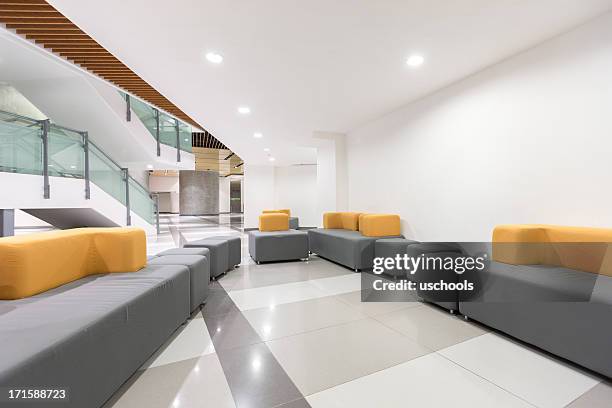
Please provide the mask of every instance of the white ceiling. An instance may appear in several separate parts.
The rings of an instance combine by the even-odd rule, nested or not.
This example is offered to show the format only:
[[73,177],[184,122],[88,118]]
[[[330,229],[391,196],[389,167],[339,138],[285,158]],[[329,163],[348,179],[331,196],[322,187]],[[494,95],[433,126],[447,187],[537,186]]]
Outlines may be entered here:
[[[156,0],[49,0],[54,6],[249,163],[268,163],[263,147],[270,147],[278,165],[314,161],[312,133],[316,131],[345,132],[584,22],[611,9],[612,0],[264,0],[185,0],[172,2]],[[411,53],[421,53],[426,59],[425,64],[417,70],[406,67],[405,60]],[[207,51],[216,51],[225,57],[221,65],[213,65],[203,58]],[[252,113],[244,118],[235,111],[239,105],[250,105]],[[262,140],[252,138],[255,131],[264,133]]]

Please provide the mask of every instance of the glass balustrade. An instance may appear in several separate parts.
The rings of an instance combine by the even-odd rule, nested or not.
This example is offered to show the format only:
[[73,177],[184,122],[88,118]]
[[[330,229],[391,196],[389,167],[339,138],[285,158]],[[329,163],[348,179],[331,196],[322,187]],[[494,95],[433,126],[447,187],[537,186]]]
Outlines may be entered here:
[[[134,97],[130,97],[130,104],[131,110],[145,126],[154,139],[157,137],[157,115],[159,115],[159,133],[160,143],[175,148],[177,147],[177,120],[173,117]],[[192,153],[192,140],[191,142],[192,126],[179,120],[178,123],[178,140],[180,150]],[[123,98],[126,99],[126,93],[119,91]]]
[[129,189],[130,209],[151,224],[155,224],[155,204],[151,198],[147,190],[135,181],[134,179],[130,178],[128,183]]
[[41,127],[38,121],[26,118],[16,115],[11,115],[0,111],[0,171],[27,174],[42,175],[42,152]]
[[[88,168],[86,164],[86,155],[84,133],[50,123],[47,129],[47,175],[51,176],[82,179],[87,179],[125,206],[128,202],[126,197],[129,191],[129,209],[151,224],[155,224],[155,203],[146,189],[130,176],[126,180],[124,170],[90,140],[87,144]],[[0,111],[0,171],[36,175],[45,175],[44,162],[43,122],[6,112]]]

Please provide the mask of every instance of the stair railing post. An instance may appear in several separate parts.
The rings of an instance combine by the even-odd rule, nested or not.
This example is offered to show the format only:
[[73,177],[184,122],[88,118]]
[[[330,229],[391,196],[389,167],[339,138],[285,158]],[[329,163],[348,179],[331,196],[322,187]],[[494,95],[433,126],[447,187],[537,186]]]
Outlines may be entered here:
[[129,185],[129,172],[128,168],[124,168],[120,169],[122,170],[124,176],[125,184],[125,188],[126,210],[126,225],[129,226],[131,225],[131,211],[130,206]]
[[153,193],[155,194],[151,194],[151,197],[154,201],[155,210],[156,222],[156,228],[157,234],[160,234],[160,224],[159,205],[159,194],[157,193]]
[[180,138],[179,123],[178,119],[175,119],[176,138],[177,158],[177,162],[180,162],[181,160],[180,147]]
[[131,98],[129,94],[126,94],[126,119],[129,123],[131,120]]
[[41,126],[42,134],[41,132],[42,141],[43,155],[42,159],[43,163],[42,174],[43,172],[43,195],[44,199],[50,199],[50,195],[49,172],[48,170],[49,166],[49,152],[48,135],[50,128],[50,119],[45,120],[41,121]]
[[88,132],[86,131],[82,133],[84,156],[84,170],[85,192],[85,199],[89,200],[91,198],[90,179],[90,172],[89,149],[89,145]]
[[160,116],[159,111],[158,109],[154,109],[156,122],[156,136],[157,152],[157,156],[160,157],[161,156],[160,135]]

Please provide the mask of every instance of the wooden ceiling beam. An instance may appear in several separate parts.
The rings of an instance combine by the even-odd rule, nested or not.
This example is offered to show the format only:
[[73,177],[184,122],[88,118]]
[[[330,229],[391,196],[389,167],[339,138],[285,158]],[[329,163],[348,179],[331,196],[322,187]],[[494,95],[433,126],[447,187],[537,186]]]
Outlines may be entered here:
[[81,51],[86,52],[101,51],[108,52],[102,47],[96,43],[80,43],[82,44],[74,43],[70,44],[64,43],[62,44],[55,42],[40,41],[46,48],[50,48],[57,52],[66,52]]
[[[17,19],[10,18],[1,20],[6,24],[6,28],[13,29],[20,29],[41,30],[45,29],[66,30],[72,30],[77,29],[75,25],[69,22],[63,22],[62,20],[50,19],[21,19]],[[55,20],[53,21],[44,21],[46,20]]]
[[48,4],[45,0],[8,0],[4,1],[4,4],[9,5],[20,5],[18,6],[27,5],[43,5],[47,7],[51,7],[52,9],[52,6]]
[[54,19],[62,21],[66,21],[68,20],[60,13],[54,10],[44,11],[14,10],[5,10],[3,6],[0,3],[0,17],[3,21],[10,22],[4,19],[19,18],[30,19],[34,20],[41,19]]
[[81,30],[75,27],[69,28],[60,28],[60,29],[48,26],[31,25],[31,27],[11,27],[7,24],[7,28],[16,30],[17,34],[23,35],[34,34],[47,34],[70,35],[70,34],[77,35],[81,35],[86,34]]
[[0,6],[0,11],[18,11],[35,12],[39,12],[58,13],[57,11],[47,4],[43,5],[44,4],[7,4],[11,2],[3,2]]

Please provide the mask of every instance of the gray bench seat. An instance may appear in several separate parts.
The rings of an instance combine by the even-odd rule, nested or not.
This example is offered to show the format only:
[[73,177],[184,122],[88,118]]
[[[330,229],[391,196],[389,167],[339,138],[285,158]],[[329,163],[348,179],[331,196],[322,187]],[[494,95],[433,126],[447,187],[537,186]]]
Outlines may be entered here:
[[[382,237],[367,237],[363,235],[358,231],[353,231],[341,229],[328,229],[318,228],[308,230],[310,252],[315,253],[320,256],[348,267],[357,271],[365,269],[372,269],[375,252],[375,242]],[[397,238],[395,237],[383,237],[386,238]]]
[[177,265],[173,266],[149,266],[138,272],[90,276],[32,297],[13,301],[0,301],[0,387],[51,387],[68,389],[69,400],[56,405],[63,407],[99,407],[154,353],[189,316],[189,275],[188,267]]
[[309,256],[308,234],[304,231],[290,229],[285,231],[249,231],[249,253],[256,262],[264,262],[283,261],[305,259]]

